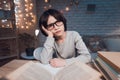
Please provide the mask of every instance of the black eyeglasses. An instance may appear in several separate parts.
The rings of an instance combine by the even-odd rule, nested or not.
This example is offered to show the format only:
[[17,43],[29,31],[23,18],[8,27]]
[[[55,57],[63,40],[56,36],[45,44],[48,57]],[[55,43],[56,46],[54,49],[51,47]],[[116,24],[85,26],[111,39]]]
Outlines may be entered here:
[[63,23],[62,21],[57,21],[53,23],[52,23],[48,25],[47,24],[47,29],[51,30],[54,29],[55,26],[59,27],[64,24]]

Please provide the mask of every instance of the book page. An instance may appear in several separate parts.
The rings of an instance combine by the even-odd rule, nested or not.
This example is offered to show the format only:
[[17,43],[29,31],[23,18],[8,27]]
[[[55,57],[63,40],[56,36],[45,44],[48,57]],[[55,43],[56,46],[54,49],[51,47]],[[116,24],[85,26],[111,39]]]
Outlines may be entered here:
[[54,80],[100,80],[100,76],[102,75],[95,70],[89,66],[83,63],[79,62],[76,62],[66,67],[60,71],[58,72],[57,77],[56,75]]
[[63,67],[57,68],[53,67],[49,64],[47,64],[35,63],[36,65],[40,66],[48,71],[54,76],[61,70],[65,67]]
[[53,77],[50,72],[49,72],[45,69],[42,67],[38,65],[35,65],[37,64],[31,61],[27,63],[16,70],[8,75],[7,78],[9,80],[53,80]]

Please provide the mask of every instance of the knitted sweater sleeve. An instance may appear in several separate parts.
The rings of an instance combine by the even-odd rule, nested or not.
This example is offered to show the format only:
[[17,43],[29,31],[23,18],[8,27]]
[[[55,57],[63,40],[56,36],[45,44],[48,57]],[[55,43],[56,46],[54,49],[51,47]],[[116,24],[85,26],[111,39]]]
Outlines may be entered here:
[[48,64],[50,59],[51,59],[54,51],[53,52],[54,42],[54,38],[50,37],[47,37],[46,41],[45,42],[42,50],[40,54],[39,52],[40,56],[40,59],[41,63],[46,64]]
[[75,47],[77,51],[78,55],[77,57],[69,58],[71,59],[66,59],[67,64],[68,64],[72,63],[76,61],[80,61],[84,63],[87,63],[91,61],[91,56],[85,44],[82,39],[82,37],[78,34],[80,33],[75,32],[75,37],[74,41],[75,43]]

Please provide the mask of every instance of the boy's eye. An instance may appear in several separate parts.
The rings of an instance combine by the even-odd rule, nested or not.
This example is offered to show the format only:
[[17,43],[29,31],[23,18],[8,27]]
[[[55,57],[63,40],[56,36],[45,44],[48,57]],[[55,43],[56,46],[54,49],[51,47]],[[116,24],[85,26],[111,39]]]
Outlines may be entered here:
[[48,28],[53,26],[55,24],[51,23],[53,24],[50,24],[47,26]]
[[54,29],[55,26],[59,27],[64,24],[61,22],[63,21],[55,21],[55,22],[48,25],[47,24],[47,29],[52,29],[50,30]]

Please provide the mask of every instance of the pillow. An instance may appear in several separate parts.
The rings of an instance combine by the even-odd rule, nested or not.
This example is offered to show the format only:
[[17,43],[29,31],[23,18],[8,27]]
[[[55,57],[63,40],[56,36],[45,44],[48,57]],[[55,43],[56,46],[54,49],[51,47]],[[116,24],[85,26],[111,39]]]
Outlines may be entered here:
[[40,54],[42,50],[43,47],[39,47],[35,49],[33,54],[35,59],[40,60]]

